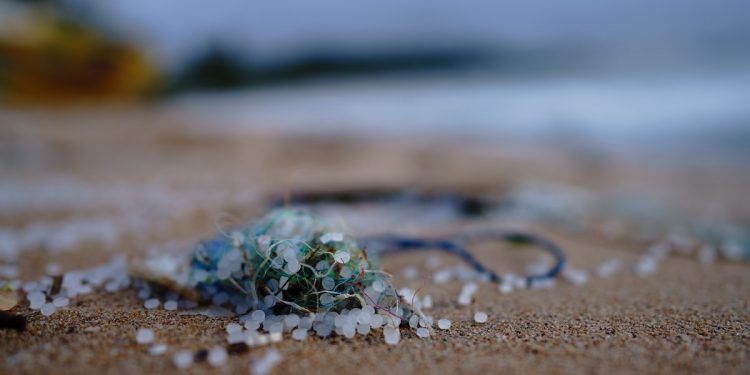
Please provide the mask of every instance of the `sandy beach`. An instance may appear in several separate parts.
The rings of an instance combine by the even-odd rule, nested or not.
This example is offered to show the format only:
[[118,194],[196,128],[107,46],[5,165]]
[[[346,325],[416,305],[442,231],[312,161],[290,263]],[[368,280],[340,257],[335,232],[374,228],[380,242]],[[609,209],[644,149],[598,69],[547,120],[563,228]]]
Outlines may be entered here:
[[[623,264],[620,271],[604,279],[595,275],[582,287],[559,281],[554,288],[501,294],[495,284],[482,283],[472,306],[460,306],[455,302],[462,282],[435,285],[430,278],[438,267],[459,262],[450,256],[434,253],[394,255],[383,258],[383,268],[394,275],[394,283],[432,294],[435,303],[429,314],[453,321],[450,331],[438,330],[426,340],[403,328],[400,345],[386,346],[380,331],[352,339],[311,337],[302,343],[290,339],[229,357],[226,367],[216,368],[200,362],[183,371],[174,367],[170,355],[180,349],[200,350],[226,344],[225,325],[233,319],[188,315],[162,309],[146,310],[134,290],[99,291],[72,299],[69,306],[48,317],[30,309],[25,299],[11,311],[29,319],[26,332],[0,331],[0,374],[244,373],[269,350],[276,349],[283,357],[272,373],[547,373],[695,373],[746,374],[750,369],[750,278],[747,263],[721,260],[705,265],[692,256],[669,256],[654,275],[640,278],[631,271],[645,245],[531,222],[525,228],[550,237],[564,248],[572,265],[590,271],[606,260],[617,259]],[[27,281],[43,277],[48,264],[58,264],[63,272],[100,265],[117,255],[142,256],[151,248],[181,240],[185,245],[212,235],[217,216],[224,213],[240,220],[252,220],[266,209],[268,198],[290,191],[374,187],[494,192],[499,195],[517,183],[542,181],[575,186],[603,194],[626,190],[645,190],[689,215],[719,215],[742,222],[750,219],[750,205],[746,197],[750,176],[731,169],[591,157],[562,146],[462,140],[372,139],[284,136],[265,131],[241,135],[194,134],[187,119],[155,110],[110,109],[98,112],[24,113],[4,112],[0,118],[1,183],[6,193],[0,225],[20,230],[35,222],[59,223],[72,220],[109,218],[122,231],[110,245],[86,240],[64,249],[24,248],[18,259],[19,279]],[[497,244],[483,244],[473,249],[477,257],[495,270],[519,272],[538,255]],[[136,329],[148,325],[169,351],[156,357],[135,342]],[[420,228],[419,223],[406,223],[410,232],[425,235],[460,227],[462,223]],[[475,323],[471,317],[479,310],[489,313],[488,323]],[[404,270],[413,266],[419,270],[417,279],[404,277]]]

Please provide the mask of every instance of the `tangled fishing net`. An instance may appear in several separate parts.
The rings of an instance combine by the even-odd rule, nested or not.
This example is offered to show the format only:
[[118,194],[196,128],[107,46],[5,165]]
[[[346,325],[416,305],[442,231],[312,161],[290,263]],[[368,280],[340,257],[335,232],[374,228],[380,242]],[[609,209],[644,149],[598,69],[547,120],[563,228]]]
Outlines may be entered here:
[[397,318],[407,318],[417,312],[410,306],[409,301],[402,299],[389,281],[389,276],[378,267],[374,259],[369,258],[366,250],[359,247],[355,240],[335,226],[303,210],[286,208],[272,211],[259,220],[229,233],[221,233],[214,238],[200,243],[193,251],[190,265],[189,284],[206,297],[225,295],[236,305],[243,305],[256,309],[285,313],[303,312],[314,313],[368,307]]

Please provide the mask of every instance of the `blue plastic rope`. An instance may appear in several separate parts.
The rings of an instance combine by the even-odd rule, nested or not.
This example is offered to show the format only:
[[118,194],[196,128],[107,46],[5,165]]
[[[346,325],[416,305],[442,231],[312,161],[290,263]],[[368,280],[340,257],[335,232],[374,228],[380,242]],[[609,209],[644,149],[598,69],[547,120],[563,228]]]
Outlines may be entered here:
[[430,250],[440,250],[457,256],[479,273],[487,276],[491,282],[501,283],[504,279],[494,271],[486,267],[473,256],[461,243],[485,240],[496,240],[515,243],[535,245],[551,254],[555,259],[555,264],[544,273],[525,277],[526,286],[529,287],[536,281],[557,277],[563,269],[566,260],[563,251],[556,244],[542,237],[524,232],[484,231],[461,236],[456,240],[434,239],[436,240],[388,236],[368,238],[360,244],[368,249],[373,249],[377,255],[386,255],[403,252]]

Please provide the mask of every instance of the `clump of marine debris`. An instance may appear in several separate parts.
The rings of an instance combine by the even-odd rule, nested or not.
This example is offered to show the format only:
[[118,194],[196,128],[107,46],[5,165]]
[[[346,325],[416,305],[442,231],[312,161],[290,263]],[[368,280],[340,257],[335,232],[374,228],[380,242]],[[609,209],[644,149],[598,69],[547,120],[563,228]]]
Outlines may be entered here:
[[209,302],[215,306],[229,307],[240,316],[239,324],[229,327],[229,344],[244,343],[252,345],[279,340],[284,332],[291,332],[293,339],[304,340],[311,330],[323,338],[334,333],[349,338],[375,330],[382,330],[386,343],[397,344],[400,337],[399,327],[406,322],[411,322],[420,337],[428,337],[433,323],[432,318],[423,314],[420,308],[421,302],[409,288],[397,291],[390,281],[390,277],[356,240],[332,224],[301,209],[284,208],[274,210],[247,226],[227,232],[220,230],[216,237],[198,244],[187,262],[169,255],[162,255],[146,260],[131,262],[131,274],[149,283],[137,283],[144,296],[156,284],[196,302]]

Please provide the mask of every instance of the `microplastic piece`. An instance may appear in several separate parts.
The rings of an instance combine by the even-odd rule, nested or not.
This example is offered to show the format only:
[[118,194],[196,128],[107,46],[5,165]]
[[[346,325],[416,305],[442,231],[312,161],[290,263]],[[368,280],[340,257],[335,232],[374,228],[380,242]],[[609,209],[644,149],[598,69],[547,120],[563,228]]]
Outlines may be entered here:
[[137,330],[136,337],[136,342],[139,344],[148,344],[154,341],[155,336],[154,331],[148,328],[140,328]]
[[42,315],[46,316],[50,316],[55,313],[56,309],[55,305],[51,303],[45,303],[45,304],[41,306],[41,311]]
[[307,330],[299,328],[298,328],[292,331],[292,338],[295,340],[302,341],[306,339],[307,335]]
[[213,347],[208,353],[207,361],[211,366],[216,367],[220,367],[224,365],[227,361],[228,357],[227,351],[222,347]]
[[474,321],[478,323],[483,323],[487,322],[488,318],[488,314],[484,312],[480,311],[477,311],[474,315]]
[[171,301],[166,301],[164,304],[164,309],[170,311],[172,311],[177,310],[178,306],[178,302],[173,300],[169,300]]
[[388,326],[383,329],[384,338],[387,345],[396,345],[399,343],[400,339],[400,333],[397,328],[395,328]]
[[441,319],[439,320],[438,321],[438,327],[443,330],[447,330],[450,329],[451,325],[451,321],[447,319]]
[[190,367],[193,363],[193,353],[188,350],[181,350],[174,354],[172,359],[175,366],[180,369],[186,369]]
[[163,344],[157,344],[152,346],[151,346],[148,351],[150,355],[154,356],[158,356],[162,355],[166,352],[168,348],[167,345]]
[[160,305],[160,301],[158,299],[154,298],[150,299],[149,299],[144,302],[144,307],[147,309],[153,309],[157,308]]
[[252,362],[250,367],[252,374],[257,375],[266,375],[270,373],[273,368],[281,362],[283,358],[279,352],[273,349],[267,351],[263,357]]

